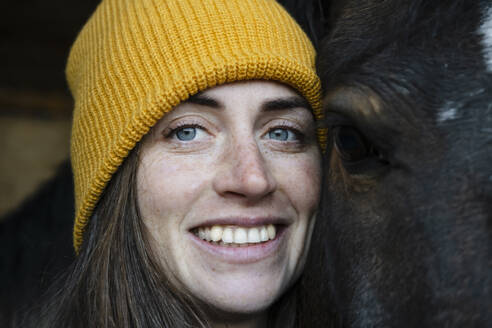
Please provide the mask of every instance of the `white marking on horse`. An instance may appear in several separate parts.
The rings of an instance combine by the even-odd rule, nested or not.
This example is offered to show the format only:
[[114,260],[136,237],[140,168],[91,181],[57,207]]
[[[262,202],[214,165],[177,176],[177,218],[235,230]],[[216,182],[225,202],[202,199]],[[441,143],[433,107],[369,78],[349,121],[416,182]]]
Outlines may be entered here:
[[482,44],[484,48],[484,57],[488,72],[492,72],[492,6],[488,8],[488,9],[484,16],[483,24],[479,28],[478,32],[482,35]]
[[457,107],[455,103],[453,102],[446,102],[446,103],[439,112],[438,114],[437,121],[440,123],[450,120],[456,119],[458,115]]
[[[440,109],[437,114],[437,122],[442,123],[451,120],[455,120],[459,118],[462,113],[462,108],[466,105],[462,102],[458,101],[446,101]],[[464,96],[465,99],[472,99],[479,96],[485,92],[485,88],[478,88],[468,92]],[[490,108],[492,108],[492,104],[489,104]]]

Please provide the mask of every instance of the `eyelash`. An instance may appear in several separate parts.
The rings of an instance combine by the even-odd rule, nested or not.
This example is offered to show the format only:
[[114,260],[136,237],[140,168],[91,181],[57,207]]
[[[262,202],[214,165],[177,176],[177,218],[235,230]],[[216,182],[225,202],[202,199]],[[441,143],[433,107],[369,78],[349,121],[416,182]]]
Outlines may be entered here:
[[176,132],[184,128],[198,128],[206,131],[206,129],[201,125],[197,123],[189,123],[181,122],[176,125],[176,126],[166,129],[163,133],[164,138],[168,139],[174,136],[175,136]]
[[277,129],[283,129],[291,131],[296,136],[297,140],[296,142],[303,142],[304,140],[305,134],[298,128],[293,126],[291,123],[287,122],[281,122],[281,123],[270,128],[268,128],[270,129],[266,132],[269,133]]
[[[302,132],[299,128],[294,126],[289,122],[282,122],[269,128],[266,134],[267,134],[277,129],[283,129],[291,131],[295,135],[297,140],[289,142],[296,142],[300,143],[304,142],[305,137],[305,133]],[[197,123],[181,122],[175,126],[169,128],[162,132],[164,138],[168,139],[176,135],[177,131],[178,131],[184,128],[198,128],[207,131],[203,126]]]

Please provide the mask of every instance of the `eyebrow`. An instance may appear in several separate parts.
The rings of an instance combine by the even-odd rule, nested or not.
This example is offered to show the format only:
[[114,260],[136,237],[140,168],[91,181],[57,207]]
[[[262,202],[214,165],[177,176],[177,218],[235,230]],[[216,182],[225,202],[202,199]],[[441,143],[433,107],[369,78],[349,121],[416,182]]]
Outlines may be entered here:
[[308,110],[311,108],[308,102],[304,98],[297,96],[290,96],[292,97],[273,99],[274,100],[269,100],[262,104],[262,111],[268,111],[283,110],[297,108],[304,108]]
[[[297,96],[290,96],[292,97],[279,98],[265,101],[261,106],[261,111],[269,111],[284,110],[296,108],[303,108],[309,110],[311,108],[308,102],[304,98]],[[205,106],[212,108],[221,109],[225,106],[219,101],[202,93],[198,93],[189,98],[184,102]]]
[[199,93],[192,96],[185,101],[186,102],[209,107],[219,109],[224,107],[223,104],[216,100],[206,95]]

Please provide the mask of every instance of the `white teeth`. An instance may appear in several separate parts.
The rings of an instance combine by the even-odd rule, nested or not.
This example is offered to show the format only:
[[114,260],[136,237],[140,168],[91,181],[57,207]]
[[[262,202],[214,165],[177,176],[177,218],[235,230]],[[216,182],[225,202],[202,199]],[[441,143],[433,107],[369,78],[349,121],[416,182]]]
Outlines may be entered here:
[[243,228],[236,228],[234,232],[234,242],[238,244],[241,244],[248,243],[248,232]]
[[218,226],[213,226],[211,229],[211,240],[215,242],[220,241],[222,238],[223,231],[222,227]]
[[268,235],[270,239],[274,239],[276,235],[276,231],[275,227],[271,224],[267,226],[267,229]]
[[205,229],[203,228],[199,228],[198,231],[198,235],[200,239],[206,240],[205,235]]
[[248,230],[248,242],[251,243],[258,243],[261,241],[260,238],[260,234],[258,229],[256,228],[252,228]]
[[223,231],[222,237],[222,241],[225,243],[232,243],[234,241],[233,230],[230,228],[225,228]]
[[246,246],[249,244],[254,244],[264,242],[275,239],[276,235],[276,227],[272,224],[254,227],[225,226],[215,225],[211,227],[201,227],[195,230],[195,234],[201,239],[206,241],[218,243],[220,245],[237,246],[241,245]]
[[265,226],[263,226],[260,231],[260,239],[261,241],[265,241],[269,240],[269,238],[267,230]]

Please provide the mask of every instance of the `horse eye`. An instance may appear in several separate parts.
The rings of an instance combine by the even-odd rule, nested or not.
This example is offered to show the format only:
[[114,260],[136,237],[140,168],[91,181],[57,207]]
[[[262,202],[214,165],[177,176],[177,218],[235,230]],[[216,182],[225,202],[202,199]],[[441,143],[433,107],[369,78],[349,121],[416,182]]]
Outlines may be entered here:
[[337,151],[342,159],[349,162],[355,162],[363,159],[370,155],[371,151],[371,147],[362,135],[362,134],[355,129],[349,126],[340,126],[335,128],[334,133],[334,144]]

